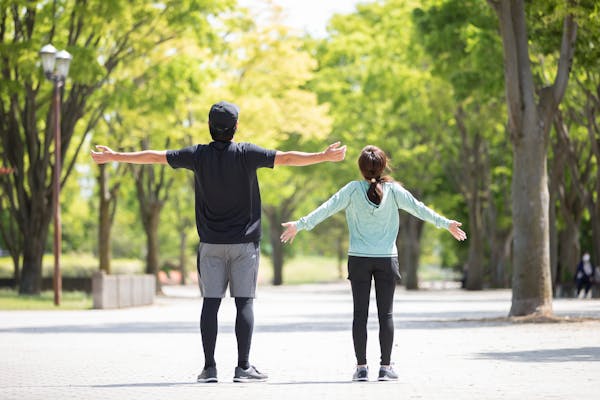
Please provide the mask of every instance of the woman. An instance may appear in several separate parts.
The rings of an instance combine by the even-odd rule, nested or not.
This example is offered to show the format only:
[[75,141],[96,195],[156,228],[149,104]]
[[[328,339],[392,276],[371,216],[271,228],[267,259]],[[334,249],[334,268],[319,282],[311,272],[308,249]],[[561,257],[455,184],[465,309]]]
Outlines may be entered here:
[[466,240],[466,233],[460,229],[461,223],[444,218],[415,199],[411,194],[389,176],[383,176],[388,164],[386,154],[380,149],[374,146],[367,146],[362,151],[358,160],[358,165],[364,180],[350,182],[314,211],[297,221],[282,223],[285,229],[281,236],[282,243],[292,242],[298,231],[311,229],[330,216],[344,209],[349,229],[348,278],[351,283],[354,307],[352,332],[357,363],[357,367],[353,377],[353,381],[368,381],[368,368],[366,360],[367,325],[371,280],[374,278],[379,321],[379,334],[381,358],[378,380],[396,380],[397,376],[390,363],[394,332],[393,315],[393,297],[397,280],[400,278],[396,245],[399,223],[398,209],[403,209],[423,220],[433,223],[439,228],[446,228],[459,241]]

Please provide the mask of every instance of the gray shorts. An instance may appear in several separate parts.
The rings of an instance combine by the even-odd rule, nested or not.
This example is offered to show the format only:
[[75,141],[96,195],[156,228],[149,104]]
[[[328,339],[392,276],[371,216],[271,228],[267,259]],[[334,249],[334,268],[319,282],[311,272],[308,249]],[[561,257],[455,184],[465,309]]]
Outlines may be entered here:
[[238,244],[218,244],[200,243],[197,258],[197,267],[199,275],[199,284],[202,296],[210,298],[224,298],[229,283],[231,297],[245,297],[254,298],[257,284],[257,280],[260,252],[258,243],[251,242]]

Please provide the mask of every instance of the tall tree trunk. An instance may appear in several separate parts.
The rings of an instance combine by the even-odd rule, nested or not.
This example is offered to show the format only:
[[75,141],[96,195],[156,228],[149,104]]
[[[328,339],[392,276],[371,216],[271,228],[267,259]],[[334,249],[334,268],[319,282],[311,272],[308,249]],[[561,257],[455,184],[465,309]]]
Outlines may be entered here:
[[559,281],[563,282],[566,277],[568,283],[570,282],[575,275],[576,267],[580,257],[580,246],[579,242],[580,238],[579,233],[579,226],[570,222],[559,234],[559,258],[560,270],[563,274],[568,270],[570,277],[558,276]]
[[598,85],[594,96],[588,91],[589,98],[586,107],[587,128],[592,152],[596,162],[596,169],[595,178],[591,190],[595,195],[588,195],[586,203],[591,218],[592,232],[592,245],[591,254],[593,265],[600,265],[600,127],[598,124],[597,118],[600,113],[600,85]]
[[465,288],[469,290],[481,290],[483,286],[484,242],[485,228],[483,210],[487,188],[485,183],[489,180],[489,160],[485,143],[477,127],[469,132],[467,127],[465,111],[462,106],[458,106],[454,116],[461,139],[460,154],[460,161],[457,168],[458,174],[457,183],[463,195],[469,210],[469,230],[470,234],[467,267],[467,274]]
[[99,195],[99,228],[98,246],[99,268],[107,274],[111,274],[111,230],[112,226],[111,209],[111,204],[112,200],[108,186],[107,166],[104,164],[99,165],[99,174],[98,179],[100,188]]
[[566,155],[564,149],[565,144],[559,132],[559,121],[555,121],[556,133],[556,138],[552,141],[553,157],[550,165],[549,188],[549,210],[550,232],[550,253],[551,277],[552,287],[556,284],[560,278],[558,275],[558,247],[559,249],[557,222],[557,201],[560,200],[559,189],[564,186],[564,175],[566,159]]
[[551,284],[553,289],[553,294],[555,291],[555,285],[559,282],[558,267],[559,262],[558,259],[559,249],[558,251],[559,244],[558,231],[557,226],[556,205],[556,196],[550,191],[549,214],[549,221],[550,235],[549,239],[550,253]]
[[493,286],[499,288],[506,288],[510,287],[510,279],[511,274],[510,267],[511,252],[512,236],[512,229],[503,235],[499,233],[496,237],[494,246],[492,250],[492,264],[494,267]]
[[[504,181],[503,179],[495,182],[505,194],[501,196],[501,202],[497,204],[494,200],[487,202],[487,207],[485,207],[484,214],[487,221],[485,225],[486,233],[489,242],[488,245],[490,249],[490,269],[491,283],[492,287],[501,288],[511,287],[509,278],[511,273],[510,268],[511,249],[512,235],[512,220],[508,227],[506,222],[502,224],[503,221],[507,216],[500,214],[510,211],[510,196],[508,186],[508,180]],[[486,173],[486,182],[484,186],[488,199],[492,199],[494,195],[491,190],[491,173]]]
[[19,294],[26,294],[30,295],[39,294],[41,290],[42,274],[42,261],[48,229],[48,222],[44,226],[40,226],[41,230],[33,229],[31,235],[25,235],[28,239],[25,244],[23,251],[23,266],[19,290]]
[[281,199],[279,205],[265,205],[263,202],[262,210],[269,223],[269,239],[272,251],[273,279],[273,285],[282,285],[284,281],[283,277],[284,255],[284,247],[280,240],[280,236],[283,230],[281,225],[282,221],[289,221],[298,201],[303,197],[300,195],[293,195],[290,197]]
[[467,270],[467,276],[465,288],[468,290],[481,290],[483,287],[484,240],[484,228],[483,226],[481,205],[478,201],[479,197],[476,193],[469,203],[469,232],[470,230]]
[[146,268],[145,272],[148,274],[153,274],[156,279],[156,288],[158,294],[161,290],[160,282],[158,278],[159,262],[159,250],[158,229],[160,218],[161,205],[153,204],[148,206],[148,210],[143,215],[144,223],[143,223],[147,239]]
[[[273,276],[273,285],[279,286],[283,284],[283,275],[284,255],[284,251],[283,246],[279,238],[282,232],[279,220],[275,218],[269,218],[270,238],[270,242],[272,250]],[[272,215],[277,215],[277,213],[273,213]]]
[[[590,253],[592,257],[592,261],[594,265],[600,266],[600,197],[597,197],[597,199],[595,207],[590,207],[590,212],[592,228],[592,249]],[[600,196],[600,189],[599,192],[596,196]]]
[[[513,182],[512,187],[514,234],[513,271],[513,297],[510,315],[523,315],[535,313],[544,314],[552,314],[552,294],[550,272],[550,264],[548,204],[548,191],[546,169],[546,148],[543,143],[543,136],[539,132],[536,138],[533,134],[524,138],[514,148]],[[529,132],[535,131],[536,126],[525,126],[524,131]],[[537,123],[536,118],[532,123]]]
[[[168,197],[173,178],[169,179],[165,178],[165,165],[156,166],[152,165],[131,166],[135,177],[136,194],[138,198],[140,209],[140,213],[147,240],[146,269],[146,273],[155,275],[156,281],[156,289],[157,293],[161,293],[161,286],[158,278],[159,262],[159,251],[158,230],[161,210]],[[149,139],[144,137],[141,141],[142,150],[147,150],[149,147]],[[164,147],[169,149],[169,138],[166,138]]]
[[[558,195],[560,202],[559,214],[564,227],[558,238],[558,246],[559,250],[556,277],[558,282],[571,281],[572,276],[580,254],[580,246],[579,231],[585,208],[586,199],[590,198],[590,192],[586,187],[592,170],[590,157],[584,155],[583,149],[589,146],[580,145],[571,138],[568,126],[564,122],[561,110],[556,113],[554,124],[557,137],[556,143],[553,143],[555,157],[561,157],[558,167],[561,171],[561,178],[557,180],[556,185],[551,186]],[[566,271],[571,271],[571,277],[564,276]],[[563,168],[566,161],[568,168]],[[551,210],[555,208],[552,203]]]
[[30,295],[35,294],[39,294],[41,290],[42,270],[42,259],[44,247],[38,238],[32,238],[28,241],[28,245],[24,248],[23,255],[23,267],[19,291],[20,294],[26,294]]
[[404,271],[403,279],[407,290],[418,290],[419,286],[418,270],[420,255],[420,243],[424,222],[417,218],[404,212],[400,212],[400,242],[401,248],[398,249],[399,253],[399,261],[403,266],[402,270]]
[[547,169],[547,137],[557,108],[564,96],[572,63],[577,26],[572,15],[567,15],[564,20],[563,33],[556,77],[553,86],[542,88],[538,105],[535,100],[536,91],[530,63],[524,1],[515,0],[488,0],[498,15],[504,53],[505,86],[508,110],[508,124],[513,145],[513,171],[512,194],[514,228],[512,305],[509,315],[552,314],[552,296],[550,276],[550,262]]
[[45,199],[51,205],[51,192],[47,197],[40,195],[41,202],[37,203],[32,203],[28,214],[30,218],[26,222],[23,233],[24,240],[23,255],[23,265],[19,290],[19,294],[39,294],[41,290],[42,272],[42,261],[51,218],[51,207],[47,207],[43,204]]
[[186,258],[187,238],[188,236],[185,230],[181,230],[180,233],[179,261],[179,268],[181,275],[181,285],[186,285],[186,280],[187,270],[186,265],[187,263]]

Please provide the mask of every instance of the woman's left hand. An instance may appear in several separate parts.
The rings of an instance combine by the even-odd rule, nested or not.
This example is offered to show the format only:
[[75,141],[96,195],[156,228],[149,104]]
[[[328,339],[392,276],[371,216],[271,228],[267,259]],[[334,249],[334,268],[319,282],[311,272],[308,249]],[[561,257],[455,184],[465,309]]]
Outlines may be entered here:
[[456,240],[461,241],[466,240],[467,236],[465,232],[459,227],[462,226],[462,223],[452,220],[449,225],[447,229],[453,236]]
[[284,222],[286,223],[282,223],[282,225],[285,229],[283,233],[281,234],[280,239],[282,243],[286,243],[288,242],[292,243],[298,231],[295,222]]

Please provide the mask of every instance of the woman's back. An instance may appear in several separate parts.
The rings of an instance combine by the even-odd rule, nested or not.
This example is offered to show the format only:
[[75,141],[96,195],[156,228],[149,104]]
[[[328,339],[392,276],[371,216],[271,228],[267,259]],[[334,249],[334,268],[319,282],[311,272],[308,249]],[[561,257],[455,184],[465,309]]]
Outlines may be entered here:
[[370,185],[366,180],[350,182],[336,193],[326,202],[306,217],[301,218],[298,222],[298,229],[310,230],[324,219],[345,208],[349,231],[349,255],[371,257],[389,257],[397,255],[396,242],[399,226],[399,220],[398,209],[402,209],[439,227],[447,228],[450,221],[439,215],[414,198],[410,193],[396,182],[381,182],[382,193],[381,200],[379,205],[372,203],[366,195]]

